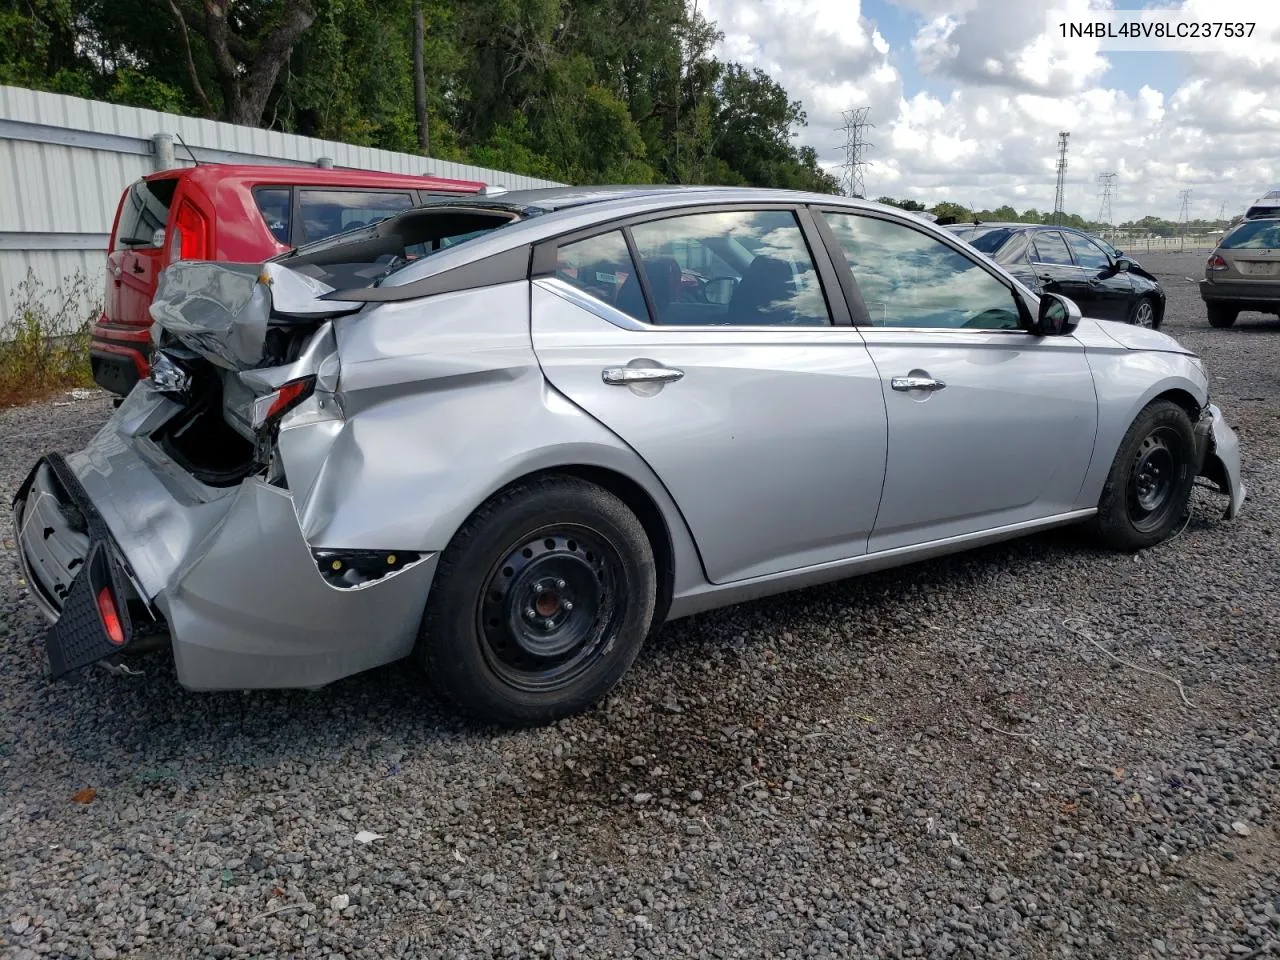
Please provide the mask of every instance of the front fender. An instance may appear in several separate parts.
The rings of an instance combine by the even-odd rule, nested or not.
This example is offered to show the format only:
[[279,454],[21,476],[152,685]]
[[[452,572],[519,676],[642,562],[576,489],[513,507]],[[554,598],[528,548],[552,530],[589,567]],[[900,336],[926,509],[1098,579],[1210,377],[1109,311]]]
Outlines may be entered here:
[[1168,395],[1190,400],[1198,410],[1208,403],[1208,385],[1204,374],[1189,355],[1169,352],[1130,350],[1120,346],[1110,347],[1100,342],[1086,346],[1086,353],[1094,378],[1099,414],[1093,454],[1076,503],[1081,509],[1097,505],[1107,478],[1123,437],[1142,409],[1159,397]]

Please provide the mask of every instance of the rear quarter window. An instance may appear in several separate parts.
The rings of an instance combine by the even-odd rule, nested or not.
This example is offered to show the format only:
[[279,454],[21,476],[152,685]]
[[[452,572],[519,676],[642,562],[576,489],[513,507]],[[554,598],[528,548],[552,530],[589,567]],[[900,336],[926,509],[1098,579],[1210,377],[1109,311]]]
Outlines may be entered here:
[[277,241],[288,246],[291,241],[291,215],[292,189],[286,186],[276,187],[259,187],[253,191],[255,202],[267,227]]
[[413,198],[410,192],[299,188],[299,210],[303,231],[302,242],[309,242],[322,239],[390,217],[413,207]]

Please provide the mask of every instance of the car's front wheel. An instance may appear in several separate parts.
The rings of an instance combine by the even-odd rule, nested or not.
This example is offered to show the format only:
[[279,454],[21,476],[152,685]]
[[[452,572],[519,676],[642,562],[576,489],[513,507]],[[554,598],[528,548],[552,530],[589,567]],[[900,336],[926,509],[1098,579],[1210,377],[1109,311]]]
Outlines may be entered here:
[[1218,328],[1229,328],[1235,323],[1239,312],[1237,308],[1221,303],[1209,302],[1206,304],[1208,321],[1211,327]]
[[621,679],[639,652],[654,616],[657,579],[652,547],[641,523],[620,499],[600,487],[572,477],[551,476],[518,483],[497,494],[470,517],[442,554],[428,601],[415,654],[438,693],[479,719],[509,726],[546,723],[577,712],[597,702]]
[[1103,544],[1114,549],[1132,551],[1150,547],[1168,538],[1185,516],[1196,472],[1194,432],[1190,418],[1183,409],[1171,401],[1157,400],[1143,409],[1124,436],[1114,460],[1101,496],[1094,523],[1095,531]]
[[1156,306],[1152,298],[1144,296],[1135,303],[1130,313],[1129,322],[1134,325],[1151,329],[1159,329],[1161,319],[1157,313]]

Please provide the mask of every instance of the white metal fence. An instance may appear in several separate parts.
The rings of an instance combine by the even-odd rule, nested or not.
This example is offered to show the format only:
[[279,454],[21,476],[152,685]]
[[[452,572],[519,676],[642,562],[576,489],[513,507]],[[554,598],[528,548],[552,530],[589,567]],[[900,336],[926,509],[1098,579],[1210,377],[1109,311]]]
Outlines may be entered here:
[[139,177],[168,165],[166,134],[182,138],[173,148],[173,166],[192,166],[191,154],[201,162],[271,163],[312,166],[324,158],[338,168],[352,168],[480,181],[513,189],[559,185],[551,181],[423,157],[12,87],[0,85],[0,332],[11,324],[19,284],[32,272],[46,291],[62,289],[68,278],[80,273],[89,279],[89,288],[101,294],[105,278],[105,253],[117,204],[124,188]]

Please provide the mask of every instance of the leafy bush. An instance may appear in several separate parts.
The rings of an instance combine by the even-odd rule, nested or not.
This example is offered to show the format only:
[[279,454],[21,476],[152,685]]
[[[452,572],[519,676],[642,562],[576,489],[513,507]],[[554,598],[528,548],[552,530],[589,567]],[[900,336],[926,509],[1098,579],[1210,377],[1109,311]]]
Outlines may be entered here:
[[79,271],[55,290],[46,290],[31,270],[11,294],[11,324],[0,331],[0,407],[34,400],[62,388],[93,385],[89,356],[90,326],[101,310],[101,303],[87,277]]

